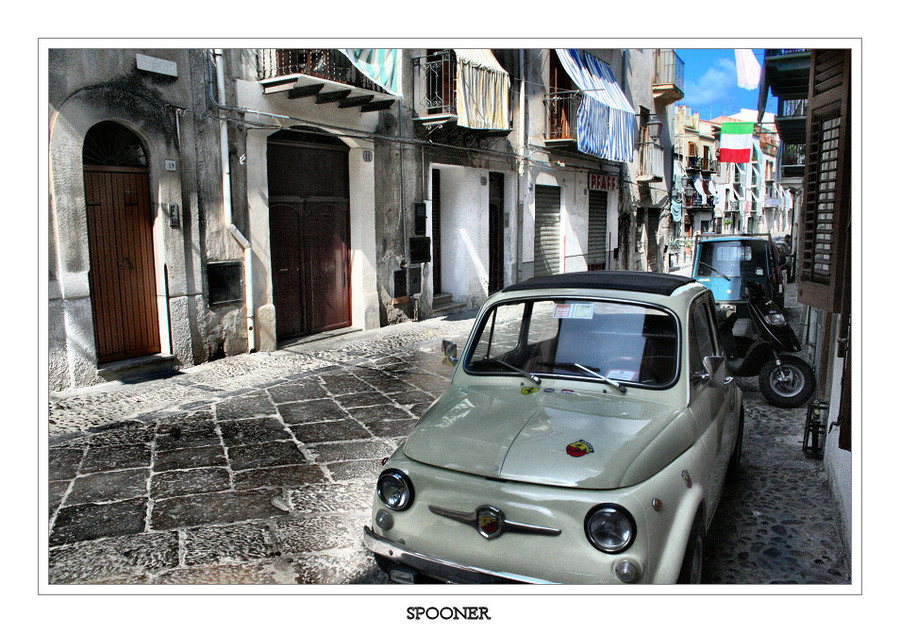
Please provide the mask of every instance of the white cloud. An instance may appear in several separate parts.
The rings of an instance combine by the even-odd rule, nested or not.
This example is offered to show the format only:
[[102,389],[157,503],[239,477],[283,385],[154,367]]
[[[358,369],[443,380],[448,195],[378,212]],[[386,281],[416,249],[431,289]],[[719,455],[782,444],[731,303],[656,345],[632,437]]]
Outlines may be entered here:
[[685,85],[686,100],[696,106],[705,105],[728,100],[730,92],[736,85],[736,64],[733,57],[729,58],[718,58],[697,81],[687,81]]

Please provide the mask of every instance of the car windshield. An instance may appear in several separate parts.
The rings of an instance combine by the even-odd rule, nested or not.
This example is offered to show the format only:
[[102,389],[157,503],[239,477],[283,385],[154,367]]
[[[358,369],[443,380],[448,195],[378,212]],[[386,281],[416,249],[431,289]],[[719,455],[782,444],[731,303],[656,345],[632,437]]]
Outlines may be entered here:
[[503,374],[519,372],[528,374],[633,384],[649,387],[663,387],[673,385],[677,374],[678,328],[675,316],[659,307],[600,300],[560,299],[531,299],[497,304],[485,314],[477,329],[477,334],[464,365],[468,373]]
[[765,276],[766,256],[766,243],[761,240],[751,240],[743,241],[736,240],[732,241],[708,241],[699,243],[697,275],[719,274],[731,277]]

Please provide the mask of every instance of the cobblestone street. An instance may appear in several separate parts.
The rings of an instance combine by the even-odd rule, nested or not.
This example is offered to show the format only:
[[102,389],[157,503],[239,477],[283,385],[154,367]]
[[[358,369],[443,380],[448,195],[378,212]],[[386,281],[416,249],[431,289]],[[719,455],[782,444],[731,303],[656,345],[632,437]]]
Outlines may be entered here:
[[[380,460],[393,452],[425,409],[446,387],[451,369],[440,362],[441,339],[464,342],[475,315],[467,313],[288,346],[275,353],[236,356],[186,370],[174,376],[139,383],[111,385],[51,395],[49,418],[49,584],[359,584],[388,582],[361,544]],[[742,380],[747,411],[742,474],[721,503],[709,538],[705,582],[735,584],[810,583],[850,583],[850,561],[839,536],[839,521],[820,460],[804,457],[801,448],[806,407],[786,411],[766,405],[753,380]]]

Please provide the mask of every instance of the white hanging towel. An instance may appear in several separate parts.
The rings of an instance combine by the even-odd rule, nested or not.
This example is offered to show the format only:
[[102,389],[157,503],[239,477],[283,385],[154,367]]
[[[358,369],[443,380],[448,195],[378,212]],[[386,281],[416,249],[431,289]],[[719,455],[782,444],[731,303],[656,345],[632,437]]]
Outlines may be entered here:
[[737,70],[737,81],[740,88],[751,90],[756,90],[759,85],[761,67],[751,49],[735,49],[736,64]]

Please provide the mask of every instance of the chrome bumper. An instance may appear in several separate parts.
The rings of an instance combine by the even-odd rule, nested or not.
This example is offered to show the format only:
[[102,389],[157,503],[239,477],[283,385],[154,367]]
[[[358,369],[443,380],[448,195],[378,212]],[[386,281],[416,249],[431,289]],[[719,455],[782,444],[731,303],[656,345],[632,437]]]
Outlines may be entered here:
[[[551,584],[544,580],[517,575],[491,571],[435,558],[413,551],[374,533],[369,527],[365,525],[363,542],[366,548],[399,566],[410,569],[430,577],[456,584],[505,584],[514,583]],[[391,575],[392,580],[398,580],[395,576]]]

